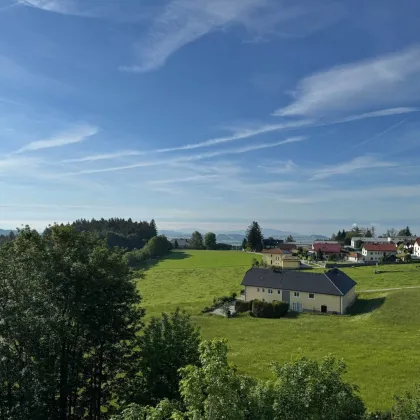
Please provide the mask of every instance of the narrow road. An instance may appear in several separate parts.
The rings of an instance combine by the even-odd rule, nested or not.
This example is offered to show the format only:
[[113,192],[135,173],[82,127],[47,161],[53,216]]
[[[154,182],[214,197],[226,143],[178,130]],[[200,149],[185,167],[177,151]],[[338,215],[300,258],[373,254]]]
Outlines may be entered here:
[[389,288],[378,289],[362,290],[357,290],[357,293],[369,293],[387,291],[393,291],[407,289],[415,289],[420,288],[420,286],[405,286],[407,287]]

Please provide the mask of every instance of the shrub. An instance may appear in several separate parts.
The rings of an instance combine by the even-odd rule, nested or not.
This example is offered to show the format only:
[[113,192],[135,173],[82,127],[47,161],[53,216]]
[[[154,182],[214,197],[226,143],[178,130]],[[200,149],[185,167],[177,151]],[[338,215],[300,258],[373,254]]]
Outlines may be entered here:
[[239,300],[237,300],[235,304],[235,310],[236,312],[241,313],[249,311],[252,309],[252,301],[247,302]]
[[289,304],[285,302],[275,301],[271,303],[267,302],[263,302],[259,300],[253,300],[252,303],[252,311],[256,317],[265,318],[278,318],[282,317],[286,314],[289,309]]

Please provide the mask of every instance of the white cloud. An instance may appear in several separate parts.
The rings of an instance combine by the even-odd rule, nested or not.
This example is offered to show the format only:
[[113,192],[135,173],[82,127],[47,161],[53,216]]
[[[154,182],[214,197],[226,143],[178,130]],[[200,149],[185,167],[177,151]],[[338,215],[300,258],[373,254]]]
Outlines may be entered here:
[[420,98],[420,48],[416,46],[396,53],[369,60],[332,68],[332,69],[309,76],[300,81],[295,92],[295,101],[289,105],[276,111],[275,115],[286,116],[322,116],[354,110],[362,111],[367,110],[373,106],[402,105],[413,102]]
[[77,127],[70,131],[58,134],[51,138],[32,142],[24,146],[14,153],[21,153],[29,151],[34,151],[47,148],[59,147],[67,145],[81,142],[85,140],[89,137],[94,135],[98,132],[98,128],[90,125],[83,126]]
[[103,154],[92,155],[79,158],[75,158],[63,160],[62,163],[91,162],[102,160],[116,159],[124,157],[144,155],[146,153],[140,151],[130,150],[126,151],[121,151],[113,153]]
[[5,173],[19,171],[24,171],[30,166],[37,165],[35,164],[39,163],[38,159],[23,157],[9,157],[7,158],[0,158],[0,175],[4,175]]
[[271,161],[265,164],[257,166],[265,171],[264,172],[271,174],[282,174],[291,173],[296,171],[298,167],[292,160],[287,160],[289,161]]
[[303,120],[299,121],[277,124],[271,124],[265,125],[255,128],[238,130],[230,136],[226,136],[210,139],[202,142],[175,147],[155,150],[158,153],[186,150],[190,150],[198,148],[209,147],[225,143],[249,138],[263,134],[290,129],[305,127],[313,123],[313,120]]
[[363,156],[350,160],[352,161],[341,163],[341,164],[325,167],[314,172],[310,180],[316,180],[325,179],[337,175],[347,175],[360,170],[367,170],[379,168],[386,168],[398,166],[399,164],[395,162],[391,162],[383,161],[379,160],[372,156]]
[[162,185],[178,183],[207,181],[212,180],[219,177],[219,175],[214,174],[212,175],[195,175],[186,177],[174,178],[164,179],[149,181],[148,184],[151,185]]
[[380,110],[351,116],[344,118],[336,122],[337,123],[349,122],[354,121],[360,120],[368,118],[374,118],[386,116],[398,115],[420,111],[420,108],[410,107],[400,107],[398,108],[393,108]]
[[82,171],[64,174],[62,176],[90,174],[110,172],[126,170],[144,167],[147,167],[163,165],[167,165],[184,162],[190,162],[208,159],[215,157],[236,154],[240,154],[262,149],[277,147],[283,145],[302,141],[306,139],[306,137],[300,136],[298,137],[293,137],[273,143],[266,143],[248,146],[242,148],[223,150],[194,155],[175,157],[171,159],[151,161],[151,160],[123,166],[105,168],[82,170]]
[[[239,25],[254,33],[260,39],[263,34],[271,34],[286,37],[304,36],[330,24],[341,17],[341,12],[328,1],[320,0],[279,1],[273,0],[170,0],[163,11],[155,17],[147,34],[137,45],[135,49],[135,64],[120,67],[121,70],[143,73],[157,69],[163,66],[171,55],[185,46],[214,31],[224,29],[233,25]],[[277,30],[280,25],[283,30]]]

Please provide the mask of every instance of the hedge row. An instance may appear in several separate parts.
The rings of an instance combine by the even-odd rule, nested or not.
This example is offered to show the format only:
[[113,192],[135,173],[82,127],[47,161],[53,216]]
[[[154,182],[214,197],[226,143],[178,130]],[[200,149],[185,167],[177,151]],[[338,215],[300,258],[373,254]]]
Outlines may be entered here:
[[252,311],[256,317],[265,318],[280,318],[286,315],[289,309],[289,305],[287,302],[275,301],[271,302],[271,303],[258,300],[254,300],[252,303]]
[[255,317],[266,318],[279,318],[285,316],[289,309],[289,304],[286,302],[277,301],[269,302],[264,302],[259,300],[255,300],[247,302],[237,300],[235,306],[235,311],[239,313],[251,311]]

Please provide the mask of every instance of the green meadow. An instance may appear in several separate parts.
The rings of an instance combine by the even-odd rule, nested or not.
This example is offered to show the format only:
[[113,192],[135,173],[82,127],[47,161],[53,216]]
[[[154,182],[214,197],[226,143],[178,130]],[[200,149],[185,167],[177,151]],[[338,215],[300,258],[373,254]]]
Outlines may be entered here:
[[[200,314],[201,309],[211,304],[213,297],[241,291],[240,284],[244,274],[248,270],[255,255],[232,251],[173,251],[168,258],[148,267],[138,284],[148,316],[158,315],[164,311],[168,312],[180,307],[190,312],[194,320],[200,327],[203,338],[228,338],[231,349],[230,358],[242,372],[259,377],[270,377],[270,362],[283,362],[302,354],[314,359],[318,359],[329,353],[345,360],[348,368],[347,379],[359,386],[362,397],[370,410],[390,407],[394,395],[411,389],[416,382],[420,382],[420,288],[368,293],[359,292],[357,301],[348,316],[329,316],[306,314],[280,319],[258,319],[243,315],[230,319]],[[357,283],[357,291],[420,286],[420,269],[414,264],[373,267],[343,268]],[[386,272],[381,274],[374,274],[375,268]]]

